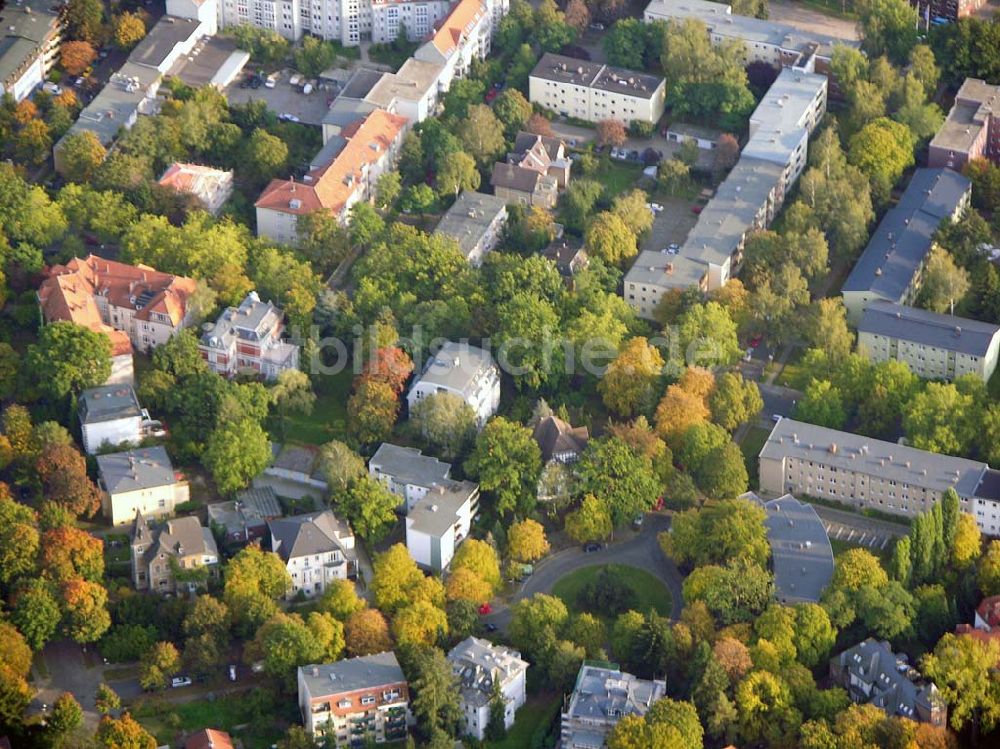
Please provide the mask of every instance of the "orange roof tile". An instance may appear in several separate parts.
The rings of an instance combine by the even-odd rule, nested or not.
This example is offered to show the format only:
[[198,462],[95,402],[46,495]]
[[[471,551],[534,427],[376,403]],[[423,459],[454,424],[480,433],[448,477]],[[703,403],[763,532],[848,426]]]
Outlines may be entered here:
[[451,10],[448,16],[443,19],[439,28],[433,34],[431,41],[436,49],[445,57],[449,57],[458,46],[463,36],[469,33],[474,25],[485,15],[485,8],[480,0],[460,0]]
[[329,164],[309,172],[301,183],[291,180],[271,180],[258,199],[255,207],[302,215],[323,208],[339,214],[363,177],[363,167],[375,163],[391,147],[408,122],[407,118],[377,109],[345,128],[340,135],[348,142]]
[[162,186],[170,187],[180,192],[185,192],[197,194],[204,192],[205,186],[216,183],[231,173],[229,172],[201,165],[175,162],[168,168],[157,183]]
[[228,733],[214,729],[202,729],[189,736],[185,744],[185,749],[234,749],[234,746]]

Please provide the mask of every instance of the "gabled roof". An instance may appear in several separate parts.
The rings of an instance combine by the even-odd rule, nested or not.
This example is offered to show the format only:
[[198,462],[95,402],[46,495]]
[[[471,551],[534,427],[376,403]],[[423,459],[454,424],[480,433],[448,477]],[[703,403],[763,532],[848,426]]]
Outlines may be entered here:
[[272,520],[268,522],[272,540],[272,550],[286,562],[294,558],[340,550],[346,557],[348,553],[343,541],[353,536],[351,529],[345,521],[339,519],[328,510],[302,515]]
[[551,460],[553,456],[569,452],[580,454],[589,442],[589,429],[585,426],[575,427],[553,415],[540,420],[533,430],[533,438],[538,443],[544,462]]
[[207,728],[197,731],[187,738],[183,749],[234,749],[231,737],[227,732]]
[[475,25],[486,13],[486,6],[479,0],[460,0],[441,22],[438,28],[430,37],[429,41],[440,54],[446,59],[452,55],[461,43],[462,39],[470,33]]
[[766,513],[765,525],[772,554],[777,598],[784,603],[817,602],[832,578],[834,567],[833,551],[823,523],[812,506],[801,502],[791,495],[786,495],[780,498],[761,503]]
[[914,675],[904,659],[898,658],[886,641],[876,641],[873,637],[868,639],[834,657],[833,661],[851,674],[850,693],[862,695],[870,703],[893,715],[918,720],[918,708],[929,713],[933,707],[943,705],[935,683],[915,683],[918,674]]
[[399,482],[428,488],[449,478],[451,465],[431,456],[424,456],[418,448],[398,446],[391,443],[383,442],[369,461],[370,468]]
[[172,519],[152,528],[147,525],[145,519],[137,512],[138,517],[133,527],[132,545],[136,545],[144,537],[139,534],[145,532],[152,542],[143,554],[143,558],[148,562],[160,555],[180,557],[195,556],[211,556],[218,559],[218,550],[214,537],[209,529],[202,526],[197,517],[189,516]]
[[494,164],[490,182],[491,186],[495,188],[499,187],[527,193],[533,193],[538,183],[545,176],[537,171],[510,163],[498,162]]
[[459,522],[461,508],[478,497],[479,489],[478,484],[467,481],[446,480],[431,487],[423,498],[410,509],[406,518],[406,528],[434,537],[442,537],[447,530]]

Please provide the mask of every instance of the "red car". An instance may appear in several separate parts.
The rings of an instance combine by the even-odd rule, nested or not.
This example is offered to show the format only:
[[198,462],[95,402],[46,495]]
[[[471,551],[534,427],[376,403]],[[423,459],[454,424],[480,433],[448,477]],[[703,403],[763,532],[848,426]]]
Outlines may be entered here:
[[488,615],[492,613],[492,608],[488,602],[481,605],[478,610],[479,615],[484,616]]
[[762,340],[762,335],[757,335],[749,340],[749,348],[757,348],[760,344]]
[[696,205],[692,207],[692,211],[695,215],[699,215],[702,211],[704,206],[700,205]]
[[486,94],[485,99],[486,103],[492,103],[497,97],[500,91],[495,88],[491,88],[489,92]]

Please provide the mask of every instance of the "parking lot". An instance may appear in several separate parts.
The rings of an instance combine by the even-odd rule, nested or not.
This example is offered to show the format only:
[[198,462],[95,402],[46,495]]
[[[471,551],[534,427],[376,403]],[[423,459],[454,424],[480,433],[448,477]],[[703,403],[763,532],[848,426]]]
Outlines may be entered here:
[[289,84],[289,71],[284,71],[273,89],[269,89],[262,85],[258,89],[240,87],[240,82],[244,80],[243,75],[224,90],[230,104],[242,104],[255,100],[264,100],[267,104],[268,108],[280,114],[286,113],[296,116],[303,124],[320,125],[334,97],[332,91],[315,90],[308,95],[303,94],[300,89]]
[[649,235],[643,243],[641,250],[658,251],[668,247],[672,244],[682,245],[699,217],[691,212],[692,202],[681,198],[666,197],[656,199],[665,208],[655,216],[653,225]]

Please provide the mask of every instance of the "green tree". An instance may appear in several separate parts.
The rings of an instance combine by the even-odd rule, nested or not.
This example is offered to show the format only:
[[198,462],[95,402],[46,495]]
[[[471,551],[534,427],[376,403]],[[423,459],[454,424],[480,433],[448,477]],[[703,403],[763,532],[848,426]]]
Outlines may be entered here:
[[30,345],[23,362],[36,385],[53,398],[61,399],[73,393],[102,384],[111,375],[111,344],[107,336],[70,322],[56,321],[42,327],[37,344]]
[[729,364],[738,360],[741,350],[737,338],[737,330],[727,310],[716,302],[691,305],[682,315],[678,322],[678,343],[685,361],[690,366],[713,366]]
[[172,643],[162,641],[157,643],[140,658],[140,684],[145,691],[161,691],[167,687],[169,678],[179,670],[181,662],[180,655],[176,647]]
[[98,746],[104,749],[156,749],[157,743],[154,737],[150,734],[126,712],[119,719],[113,719],[106,715],[102,718],[95,737]]
[[421,733],[428,737],[440,732],[450,736],[456,735],[462,715],[457,678],[443,652],[435,648],[423,647],[418,649],[414,655],[409,680],[413,691],[412,706]]
[[747,490],[749,480],[742,452],[736,444],[730,440],[725,444],[712,450],[707,456],[700,469],[695,475],[695,480],[704,493],[712,499],[726,499],[735,497]]
[[757,384],[752,381],[745,381],[740,373],[726,372],[716,378],[716,385],[709,399],[713,421],[732,433],[740,424],[752,422],[763,409],[763,401]]
[[248,644],[245,657],[252,660],[262,660],[266,674],[290,687],[294,678],[296,667],[322,660],[324,656],[323,647],[314,634],[298,614],[275,613],[258,629],[252,642]]
[[840,391],[827,380],[812,379],[795,408],[795,419],[835,429],[843,428],[847,417]]
[[507,87],[497,97],[493,104],[494,113],[503,124],[508,137],[512,139],[532,115],[532,107],[525,97],[517,88]]
[[361,443],[370,444],[384,440],[390,433],[398,415],[399,403],[397,395],[388,384],[363,377],[350,398],[347,405],[350,430]]
[[599,258],[610,265],[617,265],[630,258],[634,257],[638,252],[635,231],[620,216],[612,212],[602,212],[594,216],[587,229],[585,237],[585,243],[590,255]]
[[494,417],[477,436],[476,444],[465,466],[467,472],[478,479],[481,488],[495,499],[497,512],[504,515],[512,513],[525,514],[531,510],[535,501],[535,491],[541,471],[541,458],[540,451],[530,432],[526,427],[501,417]]
[[250,165],[249,172],[256,179],[261,182],[277,177],[284,168],[288,160],[289,154],[288,148],[284,141],[261,128],[256,128],[246,140],[243,163]]
[[988,596],[1000,594],[1000,541],[992,540],[988,544],[978,563],[977,576],[978,586],[984,596]]
[[534,662],[544,663],[569,620],[569,613],[564,603],[556,597],[544,594],[536,594],[530,598],[522,599],[513,605],[511,622],[507,630],[513,644]]
[[993,673],[995,665],[1000,659],[1000,644],[994,640],[984,641],[965,635],[958,636],[948,633],[943,636],[932,653],[924,657],[921,669],[938,687],[948,707],[951,726],[957,731],[962,729],[967,723],[971,723],[974,737],[978,735],[980,730],[988,732],[994,729],[1000,720],[1000,686]]
[[81,726],[83,719],[83,712],[80,705],[71,693],[65,692],[56,699],[53,705],[51,714],[47,718],[48,731],[58,737],[67,736]]
[[105,683],[100,683],[97,689],[95,701],[97,711],[102,715],[106,715],[111,712],[118,710],[121,706],[121,701],[119,697],[110,686]]
[[257,422],[249,418],[242,418],[225,422],[212,432],[207,441],[204,456],[204,464],[209,470],[220,492],[230,494],[244,487],[270,463],[272,456],[268,436]]
[[294,50],[293,55],[296,68],[307,77],[316,77],[333,65],[337,58],[336,50],[330,42],[321,40],[317,37],[306,35],[302,40],[302,45]]
[[659,495],[660,487],[649,458],[635,453],[626,443],[615,437],[590,440],[576,467],[580,494],[597,496],[607,509],[614,526],[620,526],[632,521],[635,516],[651,508]]
[[466,153],[459,151],[446,155],[440,162],[435,179],[438,194],[442,197],[448,196],[457,197],[459,193],[465,190],[474,191],[480,187],[481,177],[474,159]]
[[886,53],[895,62],[901,64],[906,62],[917,43],[918,15],[915,9],[904,0],[863,0],[856,4],[863,41],[862,46],[872,60]]
[[344,492],[339,495],[337,506],[350,522],[352,528],[366,541],[375,542],[384,538],[396,520],[395,510],[399,505],[399,498],[393,494],[380,482],[366,475],[359,478]]
[[244,636],[251,634],[277,611],[276,601],[291,589],[292,581],[283,562],[276,554],[265,552],[254,546],[248,546],[234,556],[226,566],[223,600],[232,613],[236,631]]
[[[34,570],[40,539],[35,512],[23,504],[14,501],[6,485],[0,482],[0,582],[6,586],[23,577],[28,577]],[[17,410],[8,409],[4,415],[4,425],[5,431],[19,414]]]
[[489,106],[484,104],[475,104],[469,108],[468,115],[460,125],[460,137],[467,153],[473,157],[478,165],[485,167],[495,161],[503,152],[506,145],[503,134],[503,126]]
[[649,344],[646,338],[638,336],[628,340],[621,348],[618,354],[607,368],[598,385],[598,389],[606,406],[622,416],[628,417],[640,412],[647,411],[652,407],[655,396],[655,386],[661,376],[664,365],[662,357],[657,349]]
[[74,40],[80,40],[92,43],[98,43],[101,37],[104,14],[104,5],[98,0],[71,0],[67,3],[64,13],[64,21],[68,38]]
[[61,158],[63,166],[63,173],[66,179],[72,182],[87,183],[93,179],[98,168],[103,162],[106,156],[106,150],[97,138],[95,134],[89,131],[81,131],[74,134],[68,135],[63,142],[61,149]]
[[61,618],[58,601],[51,591],[50,582],[35,578],[22,584],[14,595],[11,620],[21,633],[32,650],[39,652],[57,631]]
[[955,306],[963,300],[971,285],[970,276],[965,269],[957,265],[949,254],[936,245],[932,250],[925,268],[919,299],[921,306],[939,313],[948,312],[953,314]]
[[347,445],[339,440],[333,440],[321,446],[319,456],[319,469],[328,485],[332,496],[336,497],[346,490],[357,480],[367,474],[364,459]]
[[747,676],[737,687],[735,696],[739,714],[739,731],[744,740],[752,742],[764,741],[770,744],[780,744],[794,739],[802,720],[801,714],[794,706],[790,690],[786,682],[780,677],[766,671],[757,671]]
[[904,410],[903,421],[904,430],[912,446],[933,452],[960,455],[966,454],[975,436],[973,413],[975,404],[973,396],[960,392],[952,382],[947,384],[932,382],[927,384],[923,391],[915,394]]
[[442,458],[453,459],[463,452],[476,436],[476,414],[470,405],[460,397],[452,393],[443,392],[432,394],[418,402],[410,412],[410,421],[424,439],[435,448]]
[[660,541],[666,553],[679,564],[691,567],[698,567],[710,564],[721,564],[730,559],[743,557],[764,566],[771,555],[764,523],[766,515],[760,507],[746,500],[738,499],[727,499],[717,504],[676,514],[672,520],[670,533],[661,535]]
[[613,528],[610,513],[594,495],[588,494],[583,497],[580,507],[565,516],[565,531],[575,541],[582,543],[590,541],[603,541],[611,535]]
[[867,124],[850,139],[849,154],[850,162],[858,167],[870,179],[874,195],[883,202],[887,199],[893,186],[899,179],[904,171],[914,164],[913,147],[913,137],[906,126],[885,118],[879,118]]

